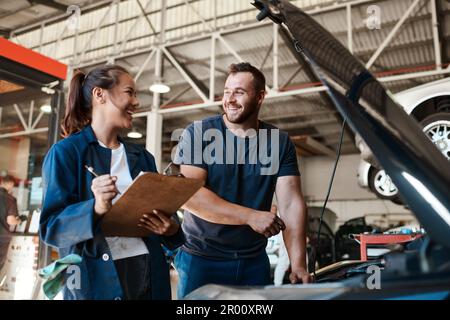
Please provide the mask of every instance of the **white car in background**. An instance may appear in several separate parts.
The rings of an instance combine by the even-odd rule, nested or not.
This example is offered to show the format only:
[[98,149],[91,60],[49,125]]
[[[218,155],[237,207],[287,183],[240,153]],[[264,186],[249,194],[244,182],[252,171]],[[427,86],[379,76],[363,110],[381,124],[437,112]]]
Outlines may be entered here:
[[[423,127],[425,133],[445,156],[450,160],[450,78],[446,78],[440,80],[424,84],[395,94],[395,99],[404,109],[409,114],[417,120]],[[358,182],[360,186],[367,187],[380,198],[387,199],[400,204],[402,203],[397,188],[383,169],[375,166],[365,160],[361,160],[358,170]],[[371,158],[366,154],[362,151],[362,159]]]

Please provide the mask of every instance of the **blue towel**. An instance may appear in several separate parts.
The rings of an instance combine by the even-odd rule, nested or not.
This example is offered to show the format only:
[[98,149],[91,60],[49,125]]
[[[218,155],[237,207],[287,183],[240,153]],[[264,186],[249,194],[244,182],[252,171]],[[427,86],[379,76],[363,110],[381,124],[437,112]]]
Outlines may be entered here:
[[63,271],[65,271],[70,265],[77,264],[81,263],[82,257],[76,254],[70,254],[57,260],[51,264],[39,270],[38,273],[40,277],[46,280],[43,285],[43,289],[44,293],[48,298],[52,300],[61,290],[65,285],[64,281],[65,279]]

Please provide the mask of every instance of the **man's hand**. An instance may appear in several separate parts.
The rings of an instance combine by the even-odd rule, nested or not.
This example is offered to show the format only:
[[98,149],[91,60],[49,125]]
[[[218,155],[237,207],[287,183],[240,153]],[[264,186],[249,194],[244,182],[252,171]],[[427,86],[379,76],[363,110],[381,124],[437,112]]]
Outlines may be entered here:
[[8,215],[6,220],[8,225],[10,226],[14,226],[18,225],[21,221],[18,216]]
[[143,227],[149,230],[153,233],[159,235],[170,236],[176,233],[180,226],[175,219],[169,217],[162,212],[157,210],[153,210],[153,212],[148,214],[144,214],[140,220],[140,224],[137,226]]
[[92,192],[94,193],[95,201],[94,209],[96,214],[102,215],[109,211],[112,205],[112,199],[117,195],[118,191],[115,184],[117,177],[108,175],[103,175],[93,179],[91,187]]
[[247,224],[255,231],[262,234],[268,238],[277,234],[286,228],[284,222],[277,216],[275,212],[256,211],[255,213],[249,215]]
[[312,278],[305,268],[298,268],[296,269],[292,269],[292,270],[289,276],[289,279],[292,284],[299,283],[301,282],[302,284],[311,283],[313,279]]

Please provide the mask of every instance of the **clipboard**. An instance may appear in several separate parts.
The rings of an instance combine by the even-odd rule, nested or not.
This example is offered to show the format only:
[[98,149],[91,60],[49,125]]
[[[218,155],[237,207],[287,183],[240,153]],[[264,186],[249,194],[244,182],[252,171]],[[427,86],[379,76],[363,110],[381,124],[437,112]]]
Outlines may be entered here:
[[120,198],[103,217],[101,225],[104,236],[147,237],[152,233],[149,230],[138,226],[139,221],[144,213],[150,213],[155,209],[160,210],[171,216],[201,188],[204,184],[203,180],[173,176],[169,176],[151,172],[147,172],[138,176],[122,195]]

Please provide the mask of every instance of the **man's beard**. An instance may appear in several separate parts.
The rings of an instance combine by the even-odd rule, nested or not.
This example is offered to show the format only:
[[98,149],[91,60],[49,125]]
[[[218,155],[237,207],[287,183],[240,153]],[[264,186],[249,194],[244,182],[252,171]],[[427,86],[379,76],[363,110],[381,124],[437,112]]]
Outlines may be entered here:
[[242,107],[244,111],[236,116],[229,116],[227,112],[224,109],[225,113],[225,116],[230,123],[239,124],[243,123],[249,119],[250,118],[256,116],[257,118],[258,110],[258,103],[259,102],[255,101],[251,103],[250,103],[244,108],[240,105],[236,105],[241,108]]

